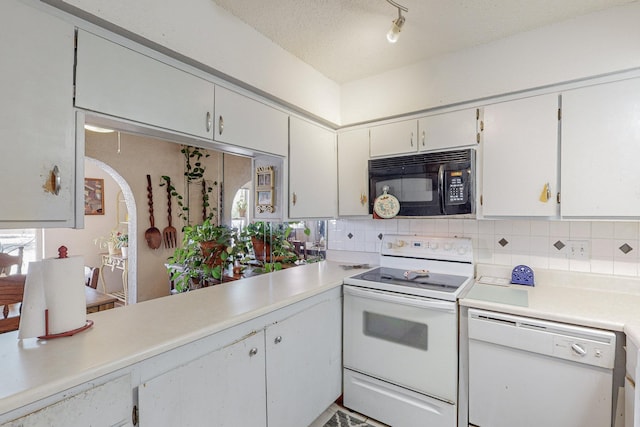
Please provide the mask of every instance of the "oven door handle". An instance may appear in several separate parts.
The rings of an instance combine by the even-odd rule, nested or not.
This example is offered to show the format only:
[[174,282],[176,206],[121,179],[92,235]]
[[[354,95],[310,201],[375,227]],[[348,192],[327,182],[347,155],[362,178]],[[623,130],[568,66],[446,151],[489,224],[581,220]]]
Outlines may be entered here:
[[440,311],[455,314],[456,312],[456,303],[449,301],[443,301],[427,298],[410,296],[408,295],[401,295],[370,289],[363,289],[351,286],[345,285],[343,290],[345,294],[351,295],[355,297],[366,298],[378,301],[400,304],[414,307]]

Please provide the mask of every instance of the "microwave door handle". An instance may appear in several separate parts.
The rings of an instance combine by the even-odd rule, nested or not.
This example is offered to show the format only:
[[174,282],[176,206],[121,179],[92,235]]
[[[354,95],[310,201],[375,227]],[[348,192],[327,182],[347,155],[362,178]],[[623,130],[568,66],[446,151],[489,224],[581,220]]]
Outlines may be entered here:
[[445,196],[444,171],[444,165],[440,164],[438,171],[438,196],[440,200],[440,210],[442,214],[446,214],[445,204],[445,200],[446,194]]

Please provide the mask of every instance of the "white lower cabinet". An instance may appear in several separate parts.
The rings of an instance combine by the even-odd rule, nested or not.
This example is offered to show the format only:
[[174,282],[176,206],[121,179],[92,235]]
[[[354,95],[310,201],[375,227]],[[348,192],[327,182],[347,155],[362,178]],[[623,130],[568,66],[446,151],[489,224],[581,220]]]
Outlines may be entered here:
[[131,378],[128,374],[117,378],[74,395],[16,420],[5,423],[0,427],[27,427],[56,426],[73,427],[102,426],[133,426],[132,413],[132,395]]
[[[259,426],[280,427],[294,427],[307,426],[341,395],[342,349],[341,345],[342,303],[340,289],[336,288],[312,300],[306,300],[283,309],[280,321],[277,315],[259,330],[234,340],[230,339],[230,344],[205,354],[143,382],[138,388],[139,425],[143,427]],[[186,356],[202,349],[202,342],[186,345],[179,354]],[[233,337],[232,330],[227,330],[225,337]],[[150,367],[158,362],[148,361]],[[168,360],[165,354],[163,364]]]
[[294,427],[307,426],[329,406],[341,393],[341,374],[342,360],[341,341],[342,307],[340,297],[325,301],[266,328],[266,348],[267,408],[268,427]]
[[636,386],[636,382],[638,378],[638,356],[639,358],[638,348],[634,341],[627,335],[626,348],[626,371],[624,388],[625,398],[625,420],[624,427],[636,427],[640,426],[640,394]]
[[217,350],[150,380],[139,386],[138,392],[140,425],[149,427],[176,426],[188,427],[215,426],[266,426],[265,409],[265,389],[264,366],[265,361],[264,342],[264,333],[260,331],[223,348]]

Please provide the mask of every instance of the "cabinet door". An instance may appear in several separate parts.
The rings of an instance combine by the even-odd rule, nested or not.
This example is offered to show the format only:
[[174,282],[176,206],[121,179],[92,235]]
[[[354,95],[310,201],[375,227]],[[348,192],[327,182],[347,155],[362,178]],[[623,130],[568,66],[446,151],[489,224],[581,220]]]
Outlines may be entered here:
[[475,145],[478,143],[478,127],[479,109],[474,108],[433,115],[421,118],[418,122],[418,141],[420,150],[436,150]]
[[335,132],[318,126],[295,117],[290,118],[289,174],[289,218],[335,217],[337,211],[337,170],[336,139]]
[[601,217],[640,218],[640,169],[638,165],[640,152],[640,78],[576,89],[562,94],[561,180],[562,184],[561,213],[563,217]]
[[418,127],[417,120],[413,119],[370,127],[370,157],[385,156],[414,152],[418,150]]
[[288,140],[288,115],[281,111],[239,94],[222,87],[216,85],[215,94],[215,129],[214,140],[221,142],[252,149],[267,153],[287,156]]
[[83,427],[95,425],[106,426],[133,426],[132,419],[132,389],[130,376],[126,375],[92,388],[84,392],[74,395],[19,419],[3,424],[2,427],[33,427],[50,426]]
[[82,108],[162,128],[211,139],[213,134],[214,84],[205,80],[122,46],[87,32],[78,31],[76,78],[76,106]]
[[[75,225],[76,173],[76,150],[74,117],[72,105],[73,91],[74,29],[72,25],[18,1],[9,0],[0,2],[0,51],[2,55],[2,76],[0,83],[2,106],[0,113],[0,168],[4,182],[0,187],[0,198],[2,205],[0,212],[0,229],[16,226],[41,226],[70,227]],[[56,195],[54,170],[58,170],[59,190]]]
[[249,336],[226,347],[208,354],[159,376],[141,385],[138,391],[140,424],[142,427],[207,426],[266,426],[265,398],[265,370],[264,331]]
[[341,393],[341,323],[341,297],[324,301],[304,311],[271,326],[266,329],[267,362],[266,360],[268,426],[293,427],[307,426],[329,406]]
[[482,174],[483,178],[482,187],[483,203],[482,208],[484,216],[527,216],[552,217],[557,215],[558,169],[558,96],[554,94],[546,95],[489,105],[484,108],[484,132]]
[[340,133],[338,136],[338,210],[339,216],[358,215],[368,215],[368,170],[369,148],[369,129],[359,129]]

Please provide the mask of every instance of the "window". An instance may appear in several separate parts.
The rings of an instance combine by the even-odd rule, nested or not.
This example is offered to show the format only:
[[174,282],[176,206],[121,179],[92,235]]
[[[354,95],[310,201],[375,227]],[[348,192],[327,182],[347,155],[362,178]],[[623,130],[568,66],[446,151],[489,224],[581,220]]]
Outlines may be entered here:
[[40,230],[36,229],[16,229],[14,230],[0,230],[0,251],[12,255],[17,255],[20,247],[24,248],[23,256],[22,273],[26,274],[28,267],[30,261],[34,261],[42,257],[37,256],[38,239],[37,238]]

